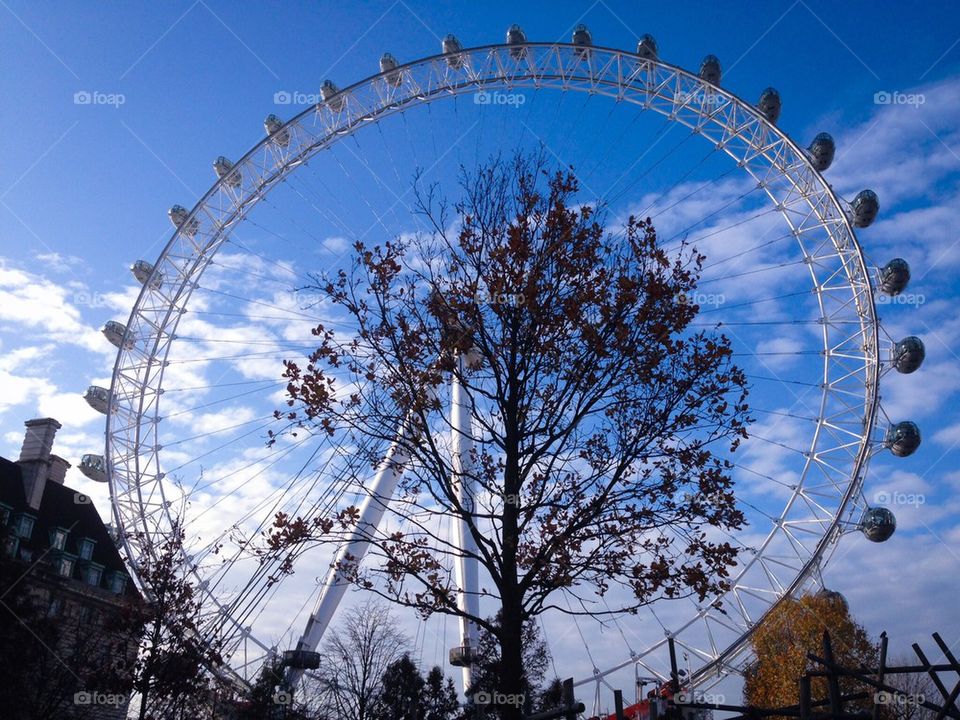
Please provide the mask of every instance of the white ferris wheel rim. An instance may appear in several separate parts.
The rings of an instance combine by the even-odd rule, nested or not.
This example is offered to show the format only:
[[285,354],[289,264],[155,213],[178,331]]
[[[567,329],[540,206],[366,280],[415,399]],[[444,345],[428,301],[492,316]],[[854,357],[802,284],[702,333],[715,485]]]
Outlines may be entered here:
[[[746,650],[748,637],[770,609],[805,586],[830,555],[861,490],[869,460],[878,402],[880,368],[877,320],[868,265],[843,205],[803,150],[750,104],[680,68],[618,49],[560,43],[526,43],[522,45],[497,44],[457,51],[455,65],[448,54],[425,57],[364,79],[316,106],[309,107],[255,145],[200,199],[166,245],[154,267],[152,278],[163,282],[146,281],[129,316],[111,380],[105,457],[114,517],[135,575],[137,558],[152,551],[170,518],[165,498],[158,441],[159,405],[165,364],[180,317],[210,260],[251,208],[300,164],[341,138],[394,112],[486,88],[554,89],[604,95],[661,114],[713,142],[757,181],[785,220],[806,254],[823,327],[823,382],[820,409],[801,481],[758,551],[733,582],[762,560],[764,551],[781,532],[797,553],[795,576],[789,584],[771,579],[773,598],[764,614],[753,618],[740,602],[741,619],[725,620],[743,630],[735,642],[706,651],[682,644],[682,633],[696,622],[719,622],[708,605],[653,646],[578,682],[591,682],[636,662],[666,643],[668,635],[703,661],[693,680],[735,672],[733,661]],[[837,505],[829,516],[815,522],[822,532],[812,552],[789,534],[789,514],[814,466],[826,474],[848,475],[838,485]],[[850,410],[864,424],[861,437],[831,448],[819,444],[829,431],[842,430],[843,421],[824,412],[835,383],[861,374],[863,399]],[[802,245],[807,230],[824,229],[833,245],[825,256]],[[851,471],[842,473],[827,456],[840,451],[851,458]],[[741,591],[767,599],[772,589],[743,587]],[[243,636],[268,651],[270,647],[249,634]],[[228,611],[210,594],[228,622]],[[828,311],[827,305],[839,299],[838,308]],[[285,133],[286,144],[276,142]]]

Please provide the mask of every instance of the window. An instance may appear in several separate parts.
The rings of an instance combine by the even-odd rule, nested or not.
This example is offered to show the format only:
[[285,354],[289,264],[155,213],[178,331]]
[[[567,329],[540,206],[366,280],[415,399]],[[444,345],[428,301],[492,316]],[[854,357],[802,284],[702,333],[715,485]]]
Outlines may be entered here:
[[15,530],[18,536],[22,538],[30,538],[32,534],[35,521],[34,517],[26,513],[19,513],[15,519]]
[[92,559],[93,550],[96,543],[95,541],[89,538],[83,538],[78,542],[79,550],[79,557],[83,560],[88,560]]
[[55,528],[50,531],[50,545],[53,550],[65,550],[68,532],[65,528]]
[[103,566],[96,563],[87,562],[83,564],[82,575],[83,581],[87,584],[95,587],[99,587],[103,572]]
[[3,552],[6,557],[14,558],[17,554],[20,538],[13,534],[6,534],[3,538]]
[[47,616],[52,618],[61,616],[63,609],[63,602],[62,598],[54,597],[49,604],[47,612]]
[[109,576],[109,589],[116,594],[121,594],[124,592],[127,578],[124,572],[112,571]]
[[63,577],[72,577],[73,575],[75,564],[75,556],[60,552],[54,560],[54,567],[56,572]]
[[81,624],[89,626],[98,624],[99,620],[99,614],[92,606],[84,605],[80,607],[78,617]]
[[12,512],[12,507],[2,503],[0,503],[0,527],[6,526],[9,523]]

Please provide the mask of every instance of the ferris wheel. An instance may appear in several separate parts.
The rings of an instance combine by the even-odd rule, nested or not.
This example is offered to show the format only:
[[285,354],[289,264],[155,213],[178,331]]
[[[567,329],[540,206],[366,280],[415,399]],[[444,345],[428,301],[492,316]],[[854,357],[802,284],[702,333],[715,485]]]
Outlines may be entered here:
[[[911,269],[901,257],[873,264],[854,232],[874,222],[880,202],[868,189],[845,201],[824,177],[834,158],[834,141],[822,132],[804,149],[777,127],[782,99],[771,87],[750,104],[722,86],[720,61],[709,54],[695,73],[663,61],[649,34],[631,51],[596,46],[586,26],[577,26],[570,43],[532,43],[513,25],[504,43],[468,49],[447,35],[440,54],[402,64],[387,52],[380,60],[379,73],[341,89],[328,79],[306,108],[288,120],[267,116],[264,137],[234,163],[222,156],[212,164],[218,180],[190,210],[176,204],[168,213],[176,231],[156,261],[136,261],[131,269],[142,288],[126,323],[108,322],[103,333],[118,349],[111,388],[89,387],[86,400],[106,417],[106,451],[84,456],[80,468],[89,478],[109,482],[113,511],[133,571],[156,552],[177,520],[189,533],[183,562],[206,598],[205,632],[223,643],[224,672],[248,682],[267,658],[283,654],[294,675],[307,670],[346,590],[328,555],[304,556],[295,575],[276,582],[271,567],[230,542],[265,530],[277,512],[299,515],[362,504],[364,523],[382,522],[403,464],[383,448],[386,464],[367,474],[353,449],[304,433],[265,443],[285,399],[282,361],[310,356],[315,324],[344,321],[311,290],[317,274],[341,268],[354,242],[387,239],[419,230],[408,192],[415,171],[441,179],[504,148],[537,144],[563,165],[573,165],[585,194],[617,213],[651,217],[668,246],[686,240],[708,257],[696,299],[703,327],[722,327],[751,383],[756,421],[734,464],[735,494],[750,524],[742,535],[729,538],[742,552],[721,604],[680,600],[656,603],[643,623],[630,616],[601,640],[584,641],[581,684],[610,685],[623,672],[665,677],[664,650],[670,638],[689,657],[692,684],[704,687],[744,668],[749,659],[749,637],[778,602],[818,586],[824,566],[843,536],[856,532],[878,543],[893,535],[896,519],[888,508],[871,506],[863,491],[869,461],[880,451],[907,457],[920,445],[920,429],[906,418],[888,417],[880,404],[879,384],[887,373],[912,373],[925,358],[919,337],[891,338],[878,323],[875,293],[896,296],[906,289]],[[464,661],[476,639],[470,624],[460,623],[451,657]],[[457,567],[464,603],[477,602],[477,569]],[[470,435],[454,386],[447,394],[451,423]],[[358,553],[359,544],[347,545],[339,553]]]

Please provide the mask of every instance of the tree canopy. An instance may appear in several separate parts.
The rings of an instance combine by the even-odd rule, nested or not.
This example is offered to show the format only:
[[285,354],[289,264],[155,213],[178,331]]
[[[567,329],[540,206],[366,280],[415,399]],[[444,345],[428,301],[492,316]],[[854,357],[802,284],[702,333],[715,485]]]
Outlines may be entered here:
[[[835,661],[842,666],[876,668],[878,663],[878,651],[875,643],[864,628],[851,616],[846,600],[839,593],[823,592],[783,600],[754,632],[750,641],[756,660],[745,679],[744,694],[746,703],[769,708],[795,705],[798,701],[798,680],[806,671],[817,669],[807,657],[808,652],[823,656],[823,632],[829,631]],[[813,678],[811,685],[811,697],[814,702],[828,697],[826,678]],[[841,678],[841,692],[849,692],[860,688],[849,678]],[[866,699],[857,706],[868,710],[872,708],[872,702]]]
[[[608,220],[603,207],[581,200],[579,183],[571,169],[551,168],[541,152],[462,171],[456,197],[415,182],[416,207],[427,230],[369,247],[357,241],[352,267],[330,277],[316,276],[316,285],[337,320],[314,328],[317,344],[307,363],[285,360],[289,409],[276,413],[289,419],[292,432],[309,431],[355,449],[374,466],[384,462],[387,445],[401,448],[405,471],[390,506],[390,521],[378,528],[358,524],[359,510],[355,505],[314,517],[276,516],[263,552],[286,555],[282,572],[292,572],[297,556],[317,542],[338,544],[360,532],[368,561],[352,555],[339,564],[341,577],[426,615],[437,612],[462,616],[499,638],[504,692],[520,692],[523,622],[548,610],[589,615],[634,612],[662,597],[712,598],[725,590],[738,550],[715,530],[735,531],[745,522],[733,499],[729,455],[747,435],[746,377],[734,363],[729,340],[716,328],[697,326],[698,305],[691,301],[705,257],[683,243],[665,248],[649,219]],[[482,566],[481,596],[492,598],[502,614],[500,626],[458,604],[452,565],[465,554]],[[474,448],[463,468],[455,464],[450,451],[451,424],[440,411],[450,381],[461,387],[471,422]],[[443,517],[463,522],[472,547],[462,548],[440,530]],[[572,605],[556,602],[558,590],[575,600]],[[362,493],[364,477],[352,477]]]

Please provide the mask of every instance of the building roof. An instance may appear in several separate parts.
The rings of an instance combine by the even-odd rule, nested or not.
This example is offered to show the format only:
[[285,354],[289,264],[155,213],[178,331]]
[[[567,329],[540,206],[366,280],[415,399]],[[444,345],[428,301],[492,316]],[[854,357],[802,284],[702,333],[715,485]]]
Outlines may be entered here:
[[[107,573],[111,571],[122,572],[129,578],[129,574],[118,550],[99,514],[88,497],[66,486],[53,481],[46,482],[39,510],[35,512],[28,505],[25,497],[20,465],[0,456],[0,503],[12,508],[12,516],[18,513],[27,513],[36,518],[31,537],[20,539],[20,548],[31,551],[35,558],[50,548],[50,532],[58,527],[68,531],[65,552],[79,556],[79,543],[84,537],[95,541],[91,561],[105,567],[100,587],[106,587]],[[131,582],[127,582],[127,593],[137,593]]]
[[0,502],[15,508],[26,508],[26,500],[19,465],[5,458],[0,457]]

